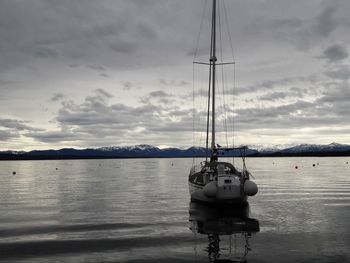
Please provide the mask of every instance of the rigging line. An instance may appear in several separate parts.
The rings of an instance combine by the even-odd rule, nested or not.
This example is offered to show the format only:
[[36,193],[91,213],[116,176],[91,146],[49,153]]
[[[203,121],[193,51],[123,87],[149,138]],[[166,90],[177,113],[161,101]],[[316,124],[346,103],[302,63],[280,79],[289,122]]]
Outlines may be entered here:
[[[221,69],[222,88],[223,106],[223,111],[224,115],[223,124],[225,132],[226,143],[226,147],[228,147],[228,140],[227,121],[226,123],[227,115],[226,109],[225,92],[225,86],[224,71],[224,67],[222,64]],[[220,46],[220,50],[221,62],[223,62],[223,53],[222,42],[223,44],[222,37],[221,16],[220,7],[220,2],[222,1],[219,1],[218,4],[218,18],[219,28]]]
[[[201,146],[203,137],[203,135],[205,132],[205,125],[203,125],[203,118],[201,114],[201,110],[203,109],[203,101],[202,96],[199,96],[198,105],[197,103],[196,109],[200,109],[198,110],[200,111],[196,110],[197,115],[196,119],[198,126],[197,132],[198,134],[197,138],[198,140],[198,146]],[[203,75],[200,71],[200,76],[202,76]],[[201,86],[199,86],[199,91],[201,88]],[[204,108],[205,110],[205,107]]]
[[[234,62],[233,67],[233,82],[232,95],[234,95],[234,92],[236,87],[236,64],[233,46],[233,43],[231,35],[229,28],[228,18],[226,5],[225,4],[225,0],[223,0],[223,5],[224,9],[225,19],[228,37],[229,37],[229,41],[232,55],[232,58]],[[234,118],[234,114],[232,116],[232,135],[233,133],[232,140],[232,146],[233,148],[235,144],[234,135],[234,129],[235,125]],[[232,106],[233,114],[234,112],[234,96],[232,98]]]
[[205,14],[206,9],[208,0],[206,0],[203,8],[201,21],[200,25],[200,29],[198,34],[196,43],[196,47],[193,59],[193,63],[194,62],[198,52],[199,45],[199,41],[203,26]]
[[[205,114],[203,117],[202,111],[200,111],[198,115],[198,123],[200,128],[199,131],[199,146],[202,146],[202,143],[203,135],[205,132],[206,125],[204,125],[205,118]],[[199,108],[201,110],[204,108],[205,109],[203,106],[203,97],[199,94],[200,99]],[[200,90],[202,90],[202,85],[204,88],[203,82]],[[206,72],[205,72],[206,74],[208,73]],[[201,76],[203,75],[202,73]],[[203,112],[205,112],[204,110]]]
[[[217,96],[218,100],[217,109],[218,109],[217,114],[218,112],[218,118],[220,118],[220,121],[224,113],[223,112],[223,103],[222,96]],[[220,135],[219,139],[221,139],[222,130],[224,133],[224,123],[222,119],[222,129],[219,129],[218,132]],[[219,87],[219,81],[220,80],[216,79],[216,86]],[[218,70],[219,69],[216,69],[216,73]],[[221,93],[220,95],[222,95]]]
[[[200,36],[201,36],[203,26],[204,22],[205,14],[208,0],[206,0],[203,6],[202,16],[201,19],[200,28],[197,36],[196,47],[194,54],[193,61],[194,62],[198,53]],[[194,114],[193,115],[193,146],[195,142],[195,108],[193,107]],[[193,68],[193,106],[195,105],[195,100],[194,95],[195,95],[194,72],[194,66]],[[202,134],[200,132],[200,138]],[[199,121],[199,126],[200,124],[200,120]],[[200,140],[201,142],[201,137]],[[200,118],[200,116],[198,117]]]
[[227,13],[227,9],[225,5],[225,0],[223,0],[223,6],[225,17],[225,21],[227,26],[226,29],[227,27],[227,32],[229,39],[230,46],[232,55],[232,57],[235,65],[235,58],[234,54],[233,43],[231,35],[229,28],[228,18]]
[[[221,106],[219,113],[220,113],[222,118],[223,129],[225,134],[226,140],[226,148],[229,148],[228,145],[227,128],[225,120],[226,116],[225,110],[226,112],[225,101],[224,96],[218,96],[219,101],[219,105]],[[219,81],[217,78],[216,81],[217,86],[219,86]],[[220,132],[221,134],[221,131]]]
[[232,106],[232,114],[230,119],[231,125],[230,129],[232,129],[232,146],[234,149],[235,145],[235,131],[234,133],[235,127],[235,112],[236,114],[235,107],[235,96],[234,96],[236,88],[236,64],[234,64],[233,67],[233,84],[231,89],[232,91],[232,96],[229,97],[233,97],[229,100],[231,101],[230,106],[231,108]]
[[[232,146],[234,149],[235,145],[235,132],[234,134],[235,126],[235,117],[234,112],[235,114],[234,107],[234,93],[236,86],[236,64],[233,46],[233,43],[231,35],[229,28],[228,18],[226,5],[225,4],[225,0],[223,0],[224,13],[226,25],[227,33],[229,40],[231,51],[233,62],[234,60],[233,67],[233,78],[232,97],[232,118],[230,118],[232,122]],[[234,156],[232,159],[233,164],[234,166]]]

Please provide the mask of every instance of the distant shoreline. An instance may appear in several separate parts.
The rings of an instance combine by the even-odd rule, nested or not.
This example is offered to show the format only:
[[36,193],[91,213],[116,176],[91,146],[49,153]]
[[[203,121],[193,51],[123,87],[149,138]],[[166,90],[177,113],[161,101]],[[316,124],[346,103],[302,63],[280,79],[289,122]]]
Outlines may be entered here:
[[[20,155],[4,154],[0,154],[0,161],[13,161],[36,160],[78,160],[101,159],[164,159],[187,158],[205,158],[205,156],[68,156],[64,155],[60,156],[36,156]],[[345,157],[350,156],[350,152],[346,151],[347,152],[315,152],[293,153],[258,153],[246,155],[245,157],[250,158],[254,158],[267,157],[271,158],[276,157]],[[239,157],[241,156],[223,155],[220,157],[225,158]]]
[[[152,158],[204,158],[210,155],[210,150],[203,147],[191,147],[186,149],[174,148],[159,148],[151,145],[141,144],[140,145],[119,147],[121,146],[116,146],[97,148],[78,149],[72,148],[64,148],[57,150],[50,149],[46,150],[18,151],[0,151],[0,160],[52,160],[97,159],[129,159]],[[350,145],[334,143],[326,145],[319,145],[305,144],[283,149],[260,149],[260,150],[248,148],[221,148],[218,152],[220,157],[240,157],[242,156],[255,158],[264,157],[327,157],[350,156]]]

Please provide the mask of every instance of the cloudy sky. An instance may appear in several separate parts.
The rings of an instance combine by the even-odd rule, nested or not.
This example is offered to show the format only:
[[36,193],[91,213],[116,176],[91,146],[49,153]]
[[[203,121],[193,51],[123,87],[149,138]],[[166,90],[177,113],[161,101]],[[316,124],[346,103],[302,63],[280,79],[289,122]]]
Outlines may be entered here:
[[[209,3],[204,0],[28,0],[0,0],[0,150],[22,150],[73,147],[83,148],[116,145],[152,144],[158,146],[171,146],[186,147],[203,142],[203,113],[206,103],[204,95],[206,87],[207,69],[200,66],[194,68],[192,63],[195,52],[199,60],[208,59]],[[228,126],[230,131],[234,119],[235,143],[266,146],[306,143],[350,143],[350,91],[349,86],[350,2],[346,0],[333,1],[305,0],[288,1],[274,0],[227,0],[220,3],[220,23],[222,27],[222,51],[230,54],[226,39],[232,38],[236,67],[225,67],[226,88],[218,91],[218,142],[224,144],[226,139],[221,126]],[[193,102],[192,93],[197,98]],[[196,131],[193,135],[193,123]],[[222,93],[227,95],[224,100]]]

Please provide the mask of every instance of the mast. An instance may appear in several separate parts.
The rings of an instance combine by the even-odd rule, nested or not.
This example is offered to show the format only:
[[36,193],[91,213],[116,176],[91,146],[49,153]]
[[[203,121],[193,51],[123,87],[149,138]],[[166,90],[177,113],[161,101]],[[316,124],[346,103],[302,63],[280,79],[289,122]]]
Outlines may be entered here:
[[211,67],[210,67],[212,78],[211,77],[212,85],[212,134],[211,139],[212,137],[211,146],[211,161],[217,160],[216,159],[216,155],[217,155],[216,151],[215,142],[215,87],[216,77],[215,79],[216,63],[217,60],[216,55],[216,0],[213,0],[212,17],[211,39],[210,61],[210,63]]

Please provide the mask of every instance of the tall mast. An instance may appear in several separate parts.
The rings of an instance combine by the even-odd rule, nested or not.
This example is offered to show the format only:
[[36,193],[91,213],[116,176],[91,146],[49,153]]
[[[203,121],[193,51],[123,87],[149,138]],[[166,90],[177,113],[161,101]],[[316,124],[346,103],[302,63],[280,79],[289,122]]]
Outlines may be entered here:
[[210,59],[212,79],[211,78],[212,84],[212,132],[211,153],[211,160],[215,160],[216,156],[215,137],[215,84],[216,80],[215,75],[215,68],[217,59],[216,56],[216,0],[213,0],[212,17],[211,41],[211,44]]

